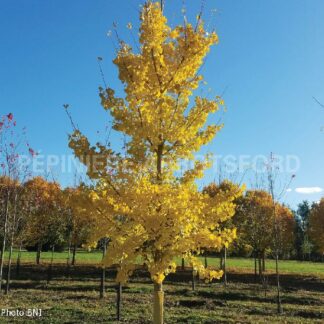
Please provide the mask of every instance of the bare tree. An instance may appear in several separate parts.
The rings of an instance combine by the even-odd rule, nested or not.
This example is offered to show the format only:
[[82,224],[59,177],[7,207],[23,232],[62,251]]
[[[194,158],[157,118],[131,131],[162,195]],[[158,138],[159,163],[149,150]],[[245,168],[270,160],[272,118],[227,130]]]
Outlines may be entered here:
[[9,243],[9,252],[7,272],[7,276],[6,293],[9,293],[11,268],[12,261],[13,249],[20,219],[17,206],[19,202],[21,191],[20,183],[24,182],[29,175],[28,168],[27,166],[23,167],[20,162],[20,155],[26,148],[31,156],[35,155],[34,151],[29,145],[25,138],[25,132],[20,133],[16,131],[16,122],[12,113],[10,113],[0,118],[0,148],[1,154],[0,158],[1,194],[1,199],[3,203],[3,210],[1,211],[2,229],[1,257],[0,260],[0,292],[2,287],[4,264],[6,248]]
[[276,189],[276,180],[278,179],[278,175],[279,171],[275,164],[275,158],[272,152],[267,164],[267,171],[269,191],[271,195],[273,202],[273,232],[272,249],[275,257],[276,271],[276,280],[277,296],[276,300],[277,304],[277,310],[278,314],[282,314],[281,291],[280,284],[279,261],[279,257],[282,245],[282,240],[280,224],[280,220],[277,216],[277,206],[276,202],[278,202],[283,198],[295,175],[292,175],[289,181],[280,188],[278,192]]

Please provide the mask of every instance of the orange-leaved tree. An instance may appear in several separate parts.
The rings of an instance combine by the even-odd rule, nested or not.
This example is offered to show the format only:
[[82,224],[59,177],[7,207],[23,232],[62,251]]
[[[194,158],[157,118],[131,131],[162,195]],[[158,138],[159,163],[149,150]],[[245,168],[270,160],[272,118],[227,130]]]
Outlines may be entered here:
[[[234,222],[238,229],[238,235],[241,243],[251,246],[255,257],[255,260],[258,259],[259,271],[260,277],[265,267],[264,261],[266,250],[270,248],[272,235],[273,219],[273,201],[270,195],[266,191],[260,190],[248,190],[244,196],[237,201],[237,211],[234,218]],[[257,262],[255,265],[255,273],[257,266]]]
[[308,232],[309,236],[317,251],[319,253],[323,256],[324,254],[324,198],[322,198],[319,202],[313,205],[311,211],[309,221],[309,228]]
[[26,224],[23,236],[26,245],[37,245],[37,250],[36,263],[39,264],[42,247],[45,244],[49,244],[53,249],[57,243],[58,244],[62,243],[64,239],[65,225],[62,214],[62,198],[60,186],[54,182],[50,182],[40,177],[35,177],[24,184],[24,199],[28,205],[26,208],[27,215],[26,220]]

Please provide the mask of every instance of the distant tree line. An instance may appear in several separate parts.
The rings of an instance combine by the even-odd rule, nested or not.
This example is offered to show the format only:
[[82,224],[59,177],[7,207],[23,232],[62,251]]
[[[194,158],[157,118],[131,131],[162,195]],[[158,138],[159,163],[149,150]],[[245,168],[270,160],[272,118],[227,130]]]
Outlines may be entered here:
[[[0,239],[1,255],[4,247],[8,250],[15,248],[19,250],[26,249],[32,251],[37,251],[35,262],[39,264],[41,257],[41,252],[50,250],[61,251],[65,249],[69,250],[69,258],[68,263],[75,264],[76,260],[75,252],[77,248],[91,244],[91,232],[95,227],[95,219],[83,211],[82,204],[91,204],[87,199],[87,187],[82,185],[77,188],[61,188],[58,183],[48,181],[40,177],[35,177],[22,184],[6,176],[0,176],[0,204],[1,208]],[[235,200],[236,212],[233,218],[223,225],[227,228],[237,228],[237,237],[234,243],[228,245],[227,253],[234,256],[255,257],[258,273],[265,269],[265,257],[272,257],[274,230],[274,217],[278,220],[280,231],[280,258],[313,261],[322,261],[324,250],[324,198],[317,203],[301,202],[295,212],[285,205],[273,204],[271,196],[264,190],[247,190],[244,195]],[[219,185],[213,183],[202,190],[212,196],[222,190],[226,192],[227,187],[234,186],[228,180]],[[207,254],[220,254],[220,251],[206,251]],[[275,206],[275,214],[273,214],[273,206]]]

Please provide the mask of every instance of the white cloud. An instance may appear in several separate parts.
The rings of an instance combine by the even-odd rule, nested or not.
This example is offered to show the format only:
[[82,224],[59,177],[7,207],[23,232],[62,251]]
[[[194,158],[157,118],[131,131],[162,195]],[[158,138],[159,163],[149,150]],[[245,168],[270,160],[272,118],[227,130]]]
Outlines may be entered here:
[[323,191],[323,189],[319,187],[299,187],[301,188],[297,188],[296,187],[295,192],[303,194],[310,194],[319,193]]
[[292,192],[292,190],[293,189],[289,188],[285,191],[290,192]]

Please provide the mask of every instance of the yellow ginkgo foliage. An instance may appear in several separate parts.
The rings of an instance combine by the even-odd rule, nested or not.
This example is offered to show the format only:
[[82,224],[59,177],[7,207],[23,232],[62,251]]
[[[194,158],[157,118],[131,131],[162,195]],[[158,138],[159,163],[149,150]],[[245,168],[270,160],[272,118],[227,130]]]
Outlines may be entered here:
[[212,140],[221,126],[207,123],[208,117],[219,109],[222,102],[221,98],[210,99],[199,97],[191,98],[203,78],[198,72],[211,46],[219,42],[215,32],[207,34],[200,19],[194,24],[186,23],[172,29],[168,25],[159,4],[149,1],[143,6],[140,18],[141,22],[140,28],[139,51],[135,51],[127,44],[120,42],[120,49],[114,61],[119,71],[119,77],[124,86],[125,98],[117,97],[112,89],[100,89],[101,104],[112,116],[114,129],[124,134],[127,141],[125,154],[117,154],[104,145],[91,146],[87,138],[77,129],[70,137],[70,146],[81,161],[101,161],[97,163],[88,165],[88,175],[96,184],[90,195],[92,202],[89,206],[91,214],[96,214],[97,228],[93,236],[94,240],[106,236],[111,239],[104,262],[106,266],[118,265],[117,281],[122,282],[126,281],[139,261],[145,264],[155,285],[154,322],[163,323],[163,298],[162,283],[166,275],[175,270],[175,258],[180,257],[186,258],[203,278],[210,280],[221,277],[222,273],[211,269],[205,269],[197,257],[203,248],[218,249],[235,237],[235,230],[227,230],[221,229],[220,223],[233,216],[235,206],[233,201],[240,193],[237,189],[223,193],[216,199],[198,190],[196,180],[203,177],[204,171],[210,164],[207,157],[204,161],[195,161],[193,167],[179,177],[179,163],[185,159],[194,160],[194,153]]
[[91,236],[93,232],[97,232],[95,228],[97,221],[95,217],[97,214],[89,211],[93,211],[90,207],[92,200],[89,194],[89,188],[82,184],[75,188],[66,188],[63,192],[63,199],[65,219],[67,226],[68,237],[69,243],[69,247],[73,246],[74,251],[73,254],[73,259],[75,259],[75,250],[77,246],[89,244],[91,241]]

